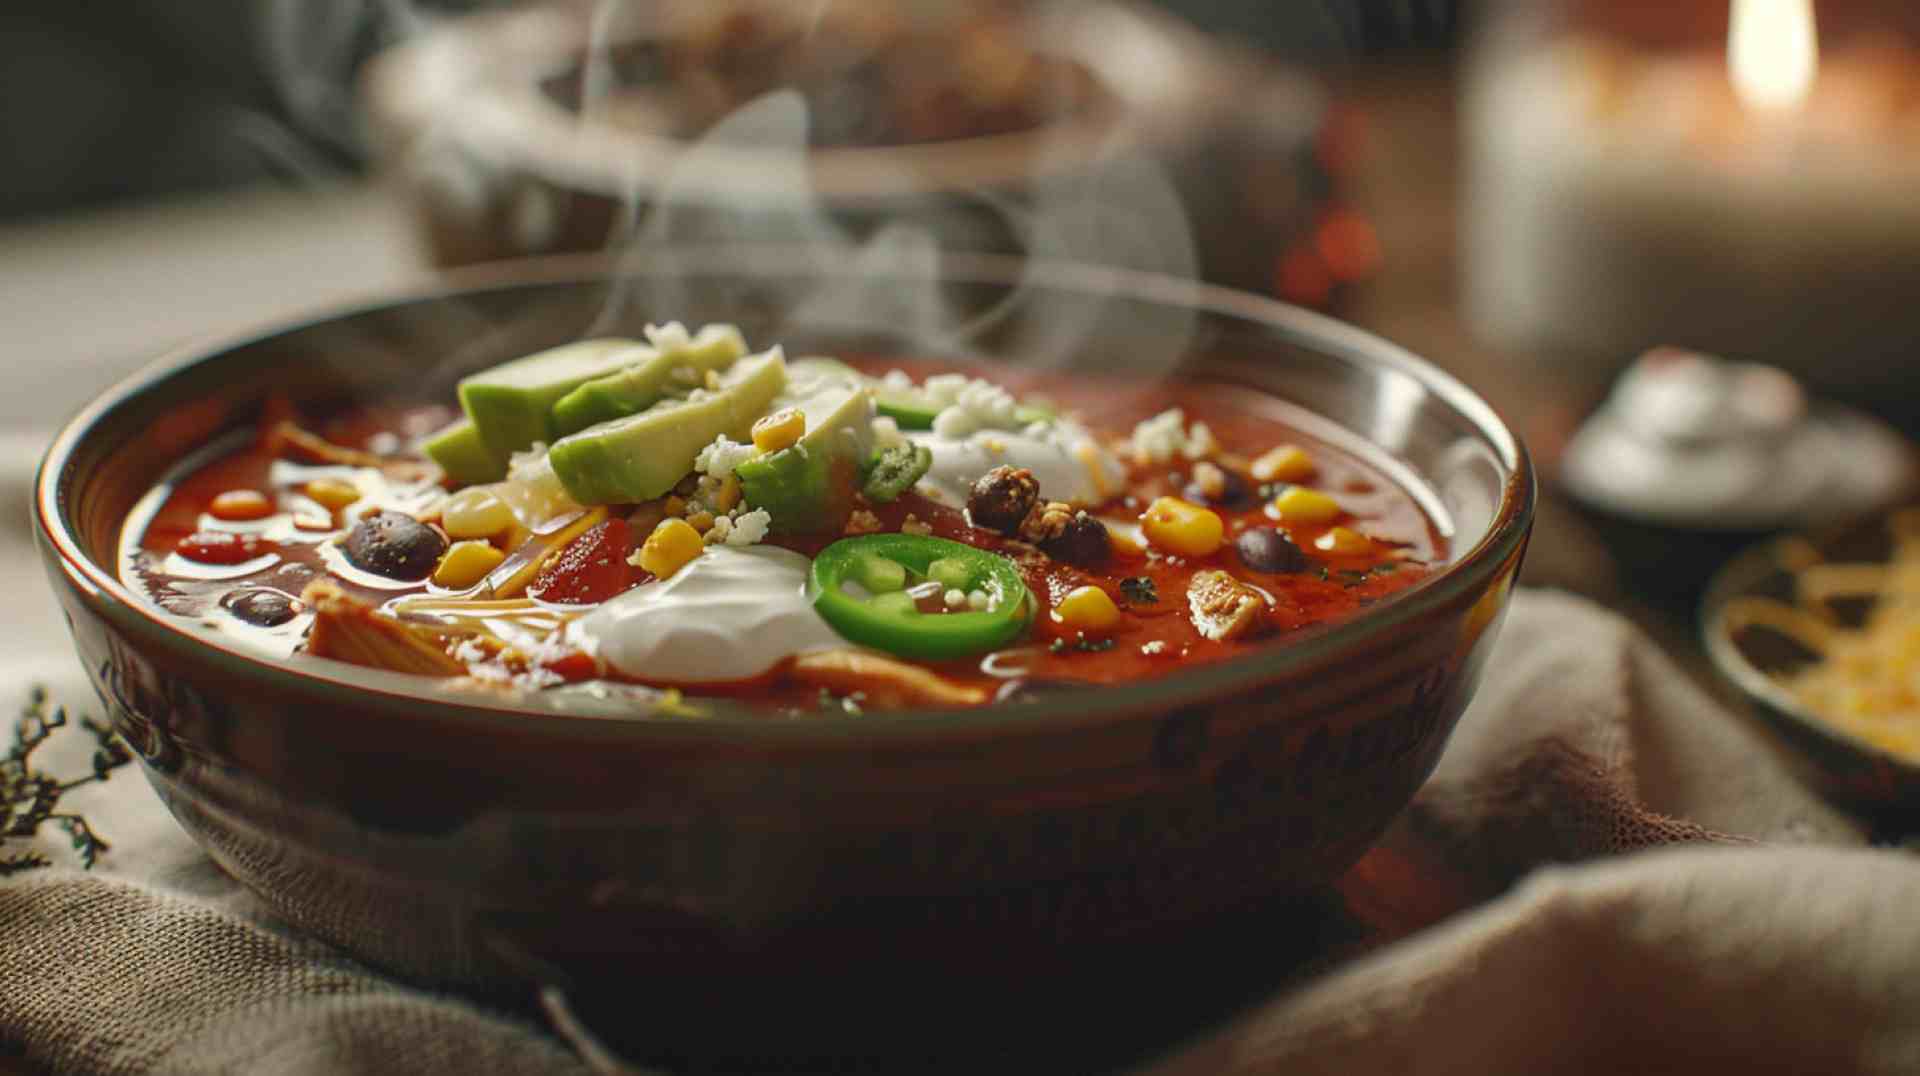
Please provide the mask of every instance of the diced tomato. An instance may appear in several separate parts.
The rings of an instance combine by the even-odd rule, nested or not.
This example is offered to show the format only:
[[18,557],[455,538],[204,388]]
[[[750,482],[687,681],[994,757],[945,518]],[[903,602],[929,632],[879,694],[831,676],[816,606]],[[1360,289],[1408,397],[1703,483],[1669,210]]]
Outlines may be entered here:
[[586,654],[575,651],[570,652],[543,664],[544,668],[568,681],[575,682],[590,679],[600,674],[593,659]]
[[266,544],[255,536],[221,531],[197,531],[176,542],[176,551],[185,558],[199,563],[215,565],[229,565],[238,564],[262,555],[269,550]]
[[624,519],[614,518],[602,522],[587,530],[542,566],[528,590],[530,596],[543,601],[565,604],[590,604],[604,601],[639,583],[642,572],[627,561],[634,548],[631,529]]

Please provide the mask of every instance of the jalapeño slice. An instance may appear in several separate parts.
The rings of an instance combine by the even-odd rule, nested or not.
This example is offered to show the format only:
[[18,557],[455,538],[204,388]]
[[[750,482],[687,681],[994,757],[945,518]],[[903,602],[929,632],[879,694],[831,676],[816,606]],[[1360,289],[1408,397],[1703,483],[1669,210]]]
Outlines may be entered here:
[[[904,657],[927,660],[962,658],[996,649],[1013,640],[1029,625],[1036,604],[1014,563],[1002,556],[947,539],[907,534],[885,533],[842,539],[827,547],[813,560],[807,590],[817,612],[835,631],[851,641]],[[927,582],[930,566],[942,561],[937,578],[946,589],[985,592],[989,607],[932,613],[922,612],[899,590],[861,596],[842,588],[851,581],[866,590],[869,582],[893,574],[872,568],[875,560],[895,563],[905,569],[905,587]],[[966,587],[952,586],[964,574]]]

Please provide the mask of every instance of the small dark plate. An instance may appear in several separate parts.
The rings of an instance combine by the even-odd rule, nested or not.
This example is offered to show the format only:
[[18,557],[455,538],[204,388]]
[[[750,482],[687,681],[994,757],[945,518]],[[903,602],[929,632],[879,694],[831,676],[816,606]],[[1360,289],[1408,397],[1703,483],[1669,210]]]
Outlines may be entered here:
[[1796,698],[1778,678],[1820,658],[1790,632],[1767,623],[1767,611],[1780,605],[1799,609],[1846,628],[1861,625],[1874,606],[1872,597],[1829,601],[1819,609],[1800,603],[1796,587],[1797,571],[1811,564],[1885,564],[1893,554],[1895,520],[1913,508],[1865,516],[1826,531],[1778,537],[1748,549],[1716,573],[1701,604],[1700,619],[1704,645],[1716,670],[1753,702],[1755,710],[1805,762],[1820,791],[1836,801],[1883,816],[1907,816],[1920,823],[1920,761],[1901,757],[1833,725]]

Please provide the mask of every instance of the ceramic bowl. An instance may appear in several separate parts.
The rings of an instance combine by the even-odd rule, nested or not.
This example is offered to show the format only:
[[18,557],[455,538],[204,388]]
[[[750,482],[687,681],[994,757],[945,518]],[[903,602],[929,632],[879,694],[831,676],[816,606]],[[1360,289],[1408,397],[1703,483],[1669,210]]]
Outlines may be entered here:
[[[1150,3],[1121,0],[1033,7],[1039,13],[1007,22],[1006,38],[1085,75],[1089,99],[1035,126],[911,142],[856,140],[810,146],[794,109],[760,105],[730,120],[731,139],[689,137],[675,112],[661,47],[686,33],[687,13],[711,7],[701,0],[615,5],[577,0],[548,0],[437,23],[368,63],[359,94],[375,163],[410,208],[429,255],[442,266],[603,248],[632,229],[692,244],[719,237],[790,241],[795,222],[861,237],[907,222],[936,238],[939,247],[1115,263],[1185,275],[1192,269],[1166,260],[1142,262],[1139,251],[1043,223],[1066,205],[1113,204],[1121,217],[1139,217],[1170,195],[1185,207],[1187,237],[1155,239],[1154,257],[1194,258],[1204,279],[1264,291],[1274,288],[1282,255],[1357,215],[1322,211],[1344,205],[1355,125],[1314,78],[1200,32]],[[1364,252],[1318,273],[1335,293],[1372,271]],[[851,110],[871,109],[873,88],[848,86],[840,96]],[[767,0],[725,0],[747,9],[782,6]],[[1065,243],[1113,249],[1054,249]]]
[[[1004,982],[1016,970],[1156,937],[1330,881],[1365,851],[1428,775],[1476,684],[1523,556],[1535,497],[1525,449],[1474,393],[1398,347],[1328,318],[1252,295],[1109,269],[954,256],[935,269],[824,268],[812,250],[706,250],[655,256],[637,276],[608,277],[600,260],[561,259],[506,266],[166,358],[102,395],[58,435],[37,479],[38,539],[86,669],[161,798],[217,861],[291,922],[381,967],[430,984],[511,989],[531,966],[586,981],[718,984],[810,981],[831,966],[871,984],[902,968]],[[1414,487],[1450,532],[1451,563],[1392,599],[1244,658],[1121,687],[1088,689],[985,710],[781,720],[721,705],[707,718],[623,715],[538,695],[487,702],[417,678],[315,659],[267,661],[158,608],[119,579],[118,551],[128,510],[171,466],[254,419],[269,390],[312,408],[427,385],[589,332],[630,331],[668,311],[689,322],[738,321],[750,340],[783,340],[790,350],[893,349],[1100,373],[1118,370],[1221,379],[1310,408],[1324,423],[1307,431],[1350,446]]]
[[1870,597],[1852,597],[1809,604],[1798,590],[1802,571],[1813,564],[1885,564],[1894,549],[1895,529],[1913,517],[1911,509],[1871,514],[1827,530],[1779,537],[1752,547],[1725,565],[1715,576],[1702,602],[1700,619],[1705,647],[1717,671],[1752,701],[1754,711],[1800,759],[1802,771],[1828,796],[1846,805],[1878,815],[1904,829],[1920,818],[1920,762],[1894,753],[1836,726],[1799,700],[1780,679],[1819,659],[1819,654],[1777,625],[1780,610],[1797,610],[1825,625],[1859,627],[1875,604]]

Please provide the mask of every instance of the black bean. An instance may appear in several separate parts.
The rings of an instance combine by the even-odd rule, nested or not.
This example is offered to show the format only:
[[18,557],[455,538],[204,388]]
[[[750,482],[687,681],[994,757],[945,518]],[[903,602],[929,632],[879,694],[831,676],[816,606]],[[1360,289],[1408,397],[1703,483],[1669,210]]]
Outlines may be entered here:
[[1232,470],[1210,463],[1203,462],[1195,466],[1193,478],[1183,487],[1183,496],[1192,503],[1226,507],[1239,507],[1247,502],[1251,490],[1247,480]]
[[448,546],[447,539],[438,531],[403,513],[380,511],[365,516],[357,522],[344,541],[343,552],[350,563],[363,570],[397,580],[421,580],[431,573]]
[[1111,538],[1105,525],[1084,511],[1079,511],[1067,523],[1061,532],[1040,542],[1040,548],[1053,558],[1079,565],[1096,565],[1104,562],[1111,553]]
[[1308,558],[1288,537],[1276,529],[1263,527],[1246,530],[1235,540],[1235,548],[1243,564],[1252,571],[1263,573],[1293,573],[1305,570],[1309,564]]
[[304,607],[299,601],[284,593],[272,589],[257,588],[237,591],[223,597],[220,604],[232,615],[247,623],[263,627],[277,626],[293,619]]
[[1008,535],[1015,533],[1039,500],[1039,485],[1030,470],[1003,465],[994,468],[975,482],[968,498],[967,511],[973,525]]

